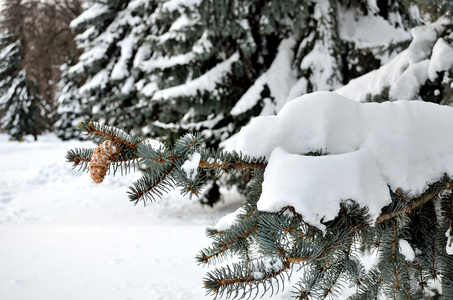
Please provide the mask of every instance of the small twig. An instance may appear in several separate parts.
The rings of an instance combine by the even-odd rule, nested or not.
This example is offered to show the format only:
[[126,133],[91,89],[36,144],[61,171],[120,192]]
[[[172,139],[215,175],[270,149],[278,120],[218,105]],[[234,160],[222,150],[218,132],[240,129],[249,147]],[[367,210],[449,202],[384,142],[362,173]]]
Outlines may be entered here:
[[254,232],[258,230],[258,227],[255,226],[249,230],[246,231],[240,235],[229,241],[222,241],[222,243],[218,246],[222,248],[221,249],[211,254],[201,258],[202,261],[207,264],[211,258],[219,256],[221,254],[229,249],[229,246],[239,239],[243,239],[245,238]]
[[136,194],[135,195],[136,198],[139,199],[143,196],[149,192],[166,179],[166,178],[173,170],[175,166],[174,163],[161,177],[159,180],[145,190],[140,192]]
[[[256,278],[253,276],[239,278],[229,279],[223,279],[217,282],[217,286],[229,285],[239,283],[251,283],[259,281],[264,281],[273,278],[277,277],[279,275],[290,268],[290,262],[288,261],[283,261],[283,268],[282,268],[274,273],[268,275],[261,278]],[[214,287],[213,289],[214,293],[215,291],[218,287]]]
[[[381,223],[391,219],[405,213],[409,212],[414,209],[426,203],[442,192],[442,188],[441,190],[428,193],[415,200],[411,201],[404,209],[399,210],[389,213],[381,214],[377,219],[375,222],[375,226]],[[451,182],[447,182],[449,183],[446,183],[445,189],[449,189],[452,190],[453,188],[453,183]]]
[[91,121],[88,125],[87,133],[95,132],[97,134],[108,138],[117,143],[119,143],[127,146],[134,149],[138,147],[138,146],[118,137],[117,135],[110,133],[104,132],[106,131],[99,130],[95,128],[92,122]]

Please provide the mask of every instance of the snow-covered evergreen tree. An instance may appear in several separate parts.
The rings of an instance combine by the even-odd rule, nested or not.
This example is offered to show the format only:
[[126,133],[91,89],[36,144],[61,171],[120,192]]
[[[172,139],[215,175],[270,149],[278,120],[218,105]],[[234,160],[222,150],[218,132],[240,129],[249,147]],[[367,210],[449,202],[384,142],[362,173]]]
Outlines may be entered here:
[[319,90],[332,90],[367,72],[378,68],[399,50],[407,46],[410,39],[409,30],[419,21],[396,1],[358,1],[347,3],[335,0],[303,1],[271,1],[257,0],[220,2],[207,0],[169,1],[134,0],[130,1],[88,2],[85,12],[72,22],[72,27],[86,30],[76,38],[84,51],[79,63],[70,69],[68,76],[88,77],[79,91],[91,106],[95,117],[110,124],[137,130],[143,134],[171,140],[188,131],[196,130],[209,137],[213,146],[235,134],[252,116],[276,113],[288,100],[308,92]]
[[149,30],[146,23],[155,7],[154,1],[142,0],[133,0],[129,1],[88,1],[85,5],[85,11],[70,24],[75,29],[85,31],[76,37],[79,46],[84,51],[80,57],[79,62],[70,68],[61,80],[68,81],[74,81],[74,85],[79,86],[78,82],[82,82],[78,90],[84,104],[83,108],[91,113],[93,117],[108,123],[121,124],[126,128],[130,128],[129,120],[133,118],[130,113],[130,108],[137,104],[136,89],[135,83],[138,81],[140,74],[136,69],[137,64],[148,55],[150,50],[141,46]]
[[75,83],[75,80],[71,80],[67,74],[69,67],[66,63],[61,66],[62,74],[61,79],[58,85],[59,91],[58,89],[57,99],[59,104],[57,112],[59,116],[58,120],[54,125],[54,129],[57,136],[63,140],[65,140],[81,138],[79,132],[76,128],[77,124],[85,119],[89,119],[91,116],[89,111],[83,111],[82,98],[78,92],[78,89]]
[[26,70],[22,68],[22,62],[24,57],[23,44],[23,36],[21,23],[22,13],[22,1],[10,0],[5,2],[3,9],[4,16],[0,21],[0,27],[2,31],[2,37],[0,55],[0,123],[1,129],[8,133],[14,140],[21,140],[24,135],[31,134],[36,140],[41,131],[48,129],[44,117],[46,115],[47,109],[43,102],[38,90],[37,84],[28,78]]
[[42,100],[38,92],[37,85],[28,79],[26,75],[26,71],[20,68],[22,57],[20,41],[17,41],[5,47],[0,53],[0,59],[1,63],[0,72],[0,95],[1,121],[0,119],[1,128],[9,134],[14,140],[21,140],[24,135],[31,134],[36,140],[41,130],[46,130],[44,118],[45,111],[42,105]]
[[44,131],[51,130],[56,117],[56,104],[53,98],[59,70],[55,67],[60,64],[63,56],[72,51],[73,43],[72,34],[65,25],[72,15],[76,14],[80,4],[79,0],[70,1],[6,0],[2,2],[0,25],[0,30],[4,36],[1,46],[1,56],[0,85],[2,120],[2,127],[16,139],[20,139],[24,134],[33,134],[35,138]]
[[[152,116],[148,119],[146,133],[151,132],[158,136],[179,135],[187,131],[196,130],[209,137],[214,146],[233,135],[253,116],[274,114],[289,100],[304,93],[319,90],[330,90],[340,87],[351,79],[379,67],[393,50],[406,47],[410,38],[409,29],[418,22],[395,1],[380,7],[371,1],[356,2],[350,4],[334,1],[230,1],[220,4],[215,1],[191,1],[187,2],[169,1],[162,5],[155,15],[164,19],[173,19],[171,27],[163,27],[159,36],[149,36],[153,51],[151,58],[140,65],[148,82],[139,92],[140,100]],[[374,31],[373,36],[368,35],[370,31]]]

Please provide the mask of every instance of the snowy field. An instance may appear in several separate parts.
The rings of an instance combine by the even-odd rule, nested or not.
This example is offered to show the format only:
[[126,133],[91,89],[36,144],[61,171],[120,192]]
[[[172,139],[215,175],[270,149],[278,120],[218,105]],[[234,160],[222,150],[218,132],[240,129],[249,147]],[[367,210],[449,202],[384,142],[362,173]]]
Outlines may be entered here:
[[[78,147],[93,147],[92,143],[79,141],[61,142],[54,135],[41,136],[38,142],[9,142],[7,135],[0,135],[0,300],[76,300],[106,299],[110,300],[211,299],[202,287],[202,281],[208,269],[198,265],[195,260],[198,251],[210,244],[204,233],[206,227],[212,225],[222,216],[237,209],[243,203],[240,198],[232,196],[213,209],[201,207],[197,202],[181,198],[177,193],[170,195],[159,202],[135,206],[128,201],[126,192],[129,184],[139,175],[109,177],[100,185],[92,184],[88,174],[72,170],[70,163],[64,162],[67,149]],[[272,299],[288,299],[291,294],[291,285],[285,285],[285,291]]]

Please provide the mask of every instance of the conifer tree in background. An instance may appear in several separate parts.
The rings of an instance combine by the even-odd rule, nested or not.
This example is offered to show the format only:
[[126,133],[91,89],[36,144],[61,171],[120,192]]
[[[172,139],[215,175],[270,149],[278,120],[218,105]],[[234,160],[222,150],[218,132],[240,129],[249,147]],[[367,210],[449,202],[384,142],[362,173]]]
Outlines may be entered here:
[[59,117],[57,121],[54,125],[54,129],[57,136],[63,140],[77,139],[81,139],[80,132],[76,129],[76,125],[83,120],[91,118],[90,112],[83,110],[82,100],[78,92],[78,89],[74,80],[70,80],[67,74],[69,68],[67,64],[63,64],[61,67],[62,73],[58,86],[58,90],[57,99],[59,104],[57,113]]
[[[407,46],[410,38],[409,30],[420,22],[396,1],[381,2],[377,5],[372,1],[356,1],[351,4],[338,1],[274,1],[256,0],[223,2],[204,0],[154,2],[150,0],[88,2],[85,12],[72,22],[73,28],[86,30],[76,38],[83,52],[79,63],[69,69],[66,76],[86,80],[79,91],[96,119],[149,136],[156,136],[171,141],[187,131],[196,130],[209,137],[213,147],[230,137],[254,116],[262,114],[274,114],[290,99],[308,92],[338,88],[352,79],[381,66],[397,51]],[[363,27],[370,23],[375,25],[355,34],[350,27]],[[383,27],[372,39],[366,30],[372,30]]]
[[21,140],[23,136],[29,134],[33,135],[36,140],[41,131],[48,129],[44,118],[47,110],[44,105],[36,83],[30,79],[22,65],[24,57],[24,36],[25,36],[23,24],[24,16],[24,10],[22,0],[9,0],[4,2],[3,11],[4,15],[0,22],[0,27],[3,35],[1,44],[2,48],[0,52],[0,126],[4,130],[15,140]]
[[[136,68],[138,63],[150,54],[149,47],[141,47],[150,29],[149,20],[156,4],[152,1],[144,0],[133,0],[129,1],[88,1],[85,5],[85,11],[70,24],[74,30],[85,30],[75,38],[79,46],[84,51],[75,65],[69,66],[61,80],[68,84],[72,81],[72,86],[79,86],[78,90],[82,103],[82,109],[97,119],[107,123],[120,124],[125,128],[130,128],[130,120],[135,117],[130,112],[131,107],[137,104],[137,90],[136,83],[140,78],[140,71]],[[59,94],[64,97],[64,90]]]
[[2,67],[0,76],[2,95],[0,104],[3,111],[2,116],[2,128],[12,135],[13,139],[21,139],[24,134],[32,134],[36,139],[38,135],[46,131],[51,131],[56,118],[57,105],[54,100],[55,86],[60,75],[58,67],[66,56],[74,55],[75,47],[72,34],[67,25],[74,16],[79,14],[80,6],[80,0],[49,1],[29,0],[8,0],[2,2],[0,26],[0,30],[5,37],[2,46]]
[[42,106],[42,100],[36,84],[28,79],[26,75],[26,71],[20,68],[22,57],[22,48],[19,40],[14,43],[11,43],[0,52],[0,57],[2,68],[0,71],[0,91],[1,95],[0,100],[1,109],[0,113],[1,119],[1,128],[15,140],[21,140],[25,135],[29,134],[33,135],[36,140],[41,131],[46,129],[44,120],[45,110]]
[[[208,137],[214,147],[237,132],[252,116],[274,114],[289,100],[305,93],[320,90],[331,90],[341,86],[351,79],[379,67],[391,50],[407,46],[410,37],[408,30],[418,22],[395,1],[378,7],[364,1],[346,5],[337,1],[315,1],[311,2],[285,1],[190,1],[178,6],[176,1],[169,1],[162,4],[155,13],[153,20],[163,19],[168,21],[155,23],[167,25],[159,30],[160,35],[147,36],[153,51],[150,58],[138,66],[145,74],[146,88],[137,90],[140,101],[138,116],[144,107],[150,117],[138,123],[152,136],[177,137],[185,132],[195,130]],[[357,20],[355,25],[360,26],[371,18],[379,26],[385,26],[386,34],[371,41],[364,36],[348,36],[348,25]],[[374,52],[368,48],[384,48]]]

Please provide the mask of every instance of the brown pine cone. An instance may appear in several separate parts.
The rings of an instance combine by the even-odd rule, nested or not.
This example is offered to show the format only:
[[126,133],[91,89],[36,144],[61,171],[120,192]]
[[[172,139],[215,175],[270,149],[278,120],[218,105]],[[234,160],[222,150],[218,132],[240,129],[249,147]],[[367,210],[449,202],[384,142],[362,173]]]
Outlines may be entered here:
[[90,175],[93,180],[93,183],[100,183],[103,181],[106,174],[109,168],[110,162],[111,164],[111,159],[116,153],[119,149],[115,143],[110,140],[106,140],[95,149],[90,161],[89,164]]

